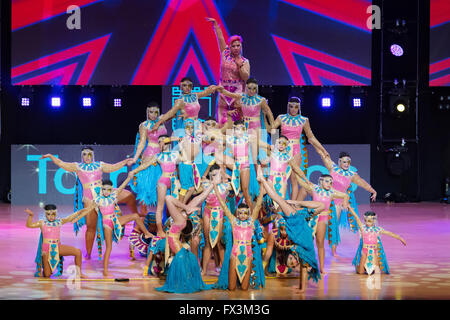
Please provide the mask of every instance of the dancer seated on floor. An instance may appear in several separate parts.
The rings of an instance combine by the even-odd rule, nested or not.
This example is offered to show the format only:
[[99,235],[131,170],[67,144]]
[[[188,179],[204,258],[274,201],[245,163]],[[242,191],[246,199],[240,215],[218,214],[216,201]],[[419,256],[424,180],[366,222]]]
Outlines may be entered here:
[[[252,246],[252,237],[254,233],[255,225],[255,220],[257,219],[262,203],[263,194],[261,192],[251,213],[248,204],[240,203],[236,211],[236,216],[233,215],[222,197],[217,197],[218,200],[223,211],[231,224],[233,242],[228,271],[228,289],[232,291],[236,289],[238,278],[241,285],[241,289],[245,291],[248,289],[252,272],[253,253]],[[213,181],[215,194],[220,194],[218,182]]]
[[173,221],[166,239],[168,243],[170,250],[174,255],[171,263],[169,267],[166,281],[162,287],[156,288],[156,290],[174,293],[191,293],[203,290],[211,289],[211,287],[205,284],[202,279],[200,268],[197,258],[189,249],[189,244],[180,242],[180,234],[186,239],[193,231],[193,226],[192,221],[187,217],[192,213],[201,209],[198,208],[212,190],[213,186],[211,185],[198,196],[193,199],[186,205],[172,196],[166,196],[166,201],[167,209]]
[[60,237],[60,230],[62,225],[69,222],[73,223],[90,213],[94,208],[93,204],[64,218],[57,217],[57,207],[51,203],[44,206],[45,214],[45,220],[40,220],[34,223],[32,222],[34,213],[29,209],[24,210],[29,215],[26,222],[26,227],[31,228],[40,228],[41,232],[37,255],[35,260],[36,264],[36,271],[35,276],[39,277],[43,275],[47,279],[58,269],[57,275],[62,275],[63,268],[62,264],[64,256],[74,256],[75,264],[77,267],[77,276],[83,278],[87,278],[81,271],[81,265],[82,261],[81,250],[71,246],[61,244]]
[[280,207],[282,211],[278,213],[284,218],[286,232],[289,238],[294,244],[291,250],[296,253],[289,258],[288,266],[293,267],[296,263],[300,263],[300,282],[299,286],[300,292],[305,292],[307,285],[307,276],[317,282],[320,278],[319,268],[316,260],[311,228],[306,220],[312,218],[307,209],[314,209],[313,216],[323,211],[325,206],[322,202],[316,201],[297,201],[289,203],[276,192],[271,184],[265,179],[261,169],[259,166],[257,174],[258,181],[261,182],[265,190],[268,194]]
[[399,240],[406,246],[406,242],[403,238],[396,234],[388,231],[376,225],[377,217],[375,212],[370,211],[364,212],[364,224],[363,224],[352,207],[348,208],[358,225],[361,237],[360,243],[352,264],[356,267],[356,272],[363,275],[366,271],[368,275],[374,273],[379,274],[382,272],[389,274],[389,268],[383,246],[380,238],[380,234],[384,234]]
[[133,172],[129,172],[127,179],[120,185],[120,187],[114,190],[112,182],[109,180],[103,180],[101,188],[92,188],[92,192],[98,216],[97,231],[103,241],[104,239],[106,243],[106,248],[103,259],[103,274],[105,277],[109,276],[108,268],[110,255],[112,248],[112,241],[118,242],[121,238],[122,230],[123,226],[133,220],[139,228],[144,234],[144,239],[148,239],[154,236],[147,230],[138,213],[129,214],[122,216],[118,216],[116,212],[117,200],[123,190],[132,178],[133,176]]

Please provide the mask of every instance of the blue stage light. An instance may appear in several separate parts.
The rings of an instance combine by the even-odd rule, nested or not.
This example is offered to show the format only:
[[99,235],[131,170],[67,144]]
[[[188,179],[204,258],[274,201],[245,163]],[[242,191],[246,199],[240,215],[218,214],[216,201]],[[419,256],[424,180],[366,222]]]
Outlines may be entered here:
[[114,101],[114,107],[122,107],[122,99],[120,98],[114,98],[113,103]]
[[30,106],[30,98],[24,97],[22,97],[21,100],[21,106],[26,106],[26,107]]
[[327,108],[331,107],[332,103],[332,101],[331,97],[327,96],[323,96],[322,98],[321,96],[321,105],[323,108]]
[[57,108],[61,107],[61,98],[59,97],[51,97],[51,105],[53,108]]
[[92,98],[90,97],[83,97],[82,100],[82,106],[86,108],[92,107]]
[[355,108],[358,108],[362,106],[362,103],[361,98],[354,98],[352,99],[353,103],[353,107]]

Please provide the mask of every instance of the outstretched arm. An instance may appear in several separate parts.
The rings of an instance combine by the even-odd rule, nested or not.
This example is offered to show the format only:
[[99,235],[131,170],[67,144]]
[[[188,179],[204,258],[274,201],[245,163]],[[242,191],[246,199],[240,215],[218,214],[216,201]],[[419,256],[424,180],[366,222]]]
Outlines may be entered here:
[[39,159],[50,158],[54,164],[63,169],[69,172],[75,172],[77,169],[77,165],[75,162],[69,163],[70,162],[65,162],[51,154],[44,154],[46,155],[41,155],[43,156]]
[[34,213],[29,209],[26,209],[25,212],[28,213],[28,217],[26,223],[26,227],[31,228],[37,228],[41,227],[42,223],[42,221],[41,220],[35,223],[32,222],[33,217]]
[[233,124],[232,115],[239,112],[236,110],[231,110],[227,112],[227,121],[223,127],[220,130],[222,134],[226,134],[226,132],[227,130],[232,128],[233,126]]
[[[263,175],[261,167],[258,167],[257,178],[258,181],[261,182],[264,187],[264,188],[271,199],[278,203],[284,213],[288,216],[295,213],[296,212],[293,207],[288,204],[285,199],[278,195],[276,191],[273,188],[266,180]],[[261,191],[260,189],[260,193],[261,195]]]
[[352,182],[363,188],[372,194],[371,196],[371,200],[374,201],[376,200],[377,193],[373,187],[357,174],[355,174],[352,178]]
[[328,153],[325,153],[321,150],[317,150],[316,148],[316,150],[320,156],[323,162],[325,167],[331,172],[333,170],[333,166],[334,162],[331,159]]
[[242,98],[242,94],[238,93],[232,93],[227,90],[222,87],[224,86],[218,86],[217,90],[224,95],[228,97],[236,100],[240,100]]
[[273,123],[271,127],[271,133],[272,135],[276,133],[275,129],[279,128],[281,125],[281,120],[280,116],[278,116]]
[[352,215],[355,219],[359,228],[359,230],[363,230],[364,225],[362,223],[358,216],[355,212],[353,208],[349,207],[349,210]]
[[213,189],[213,187],[212,182],[208,187],[204,189],[202,193],[191,200],[188,204],[189,207],[198,207],[206,198]]
[[382,230],[381,233],[392,237],[400,241],[406,246],[406,241],[400,236],[392,232],[386,230]]
[[120,169],[124,166],[128,164],[131,164],[133,160],[128,158],[129,159],[125,159],[119,162],[114,164],[110,164],[102,162],[101,164],[103,172],[108,173],[110,173],[116,171]]
[[314,135],[311,129],[309,119],[305,122],[303,129],[308,139],[308,142],[313,145],[313,146],[319,154],[322,153],[326,155],[329,155],[325,148],[323,147]]
[[292,205],[301,207],[305,207],[309,209],[314,209],[315,211],[314,216],[318,214],[324,210],[325,208],[325,204],[321,202],[317,201],[302,201],[290,200],[286,200],[287,203]]
[[139,126],[139,141],[138,146],[137,146],[135,155],[133,159],[133,163],[136,163],[143,150],[144,150],[145,144],[147,137],[147,130],[143,123]]
[[227,47],[222,31],[219,25],[215,19],[207,17],[206,20],[213,23],[214,31],[215,31],[219,46],[220,51],[221,55],[223,52]]
[[[217,196],[217,198],[223,211],[231,223],[234,221],[234,216],[233,216],[225,202],[221,196]],[[213,183],[214,192],[218,195],[220,194],[215,183]]]
[[289,164],[294,172],[296,179],[301,186],[308,192],[312,193],[314,185],[309,181],[307,179],[305,175],[301,169],[297,167],[297,165],[292,161],[294,160],[290,160],[289,163]]
[[333,189],[333,198],[337,198],[344,199],[343,204],[344,208],[348,209],[350,207],[349,204],[349,198],[348,194],[341,192],[338,191]]
[[196,93],[198,98],[202,98],[210,95],[216,91],[217,87],[216,85],[212,85],[210,86],[209,86],[204,90],[200,92]]

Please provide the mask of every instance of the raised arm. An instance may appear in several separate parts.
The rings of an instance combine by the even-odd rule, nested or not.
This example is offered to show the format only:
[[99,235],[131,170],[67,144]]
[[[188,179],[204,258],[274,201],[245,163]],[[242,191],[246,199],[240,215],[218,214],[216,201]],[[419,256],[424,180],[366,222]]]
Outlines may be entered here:
[[147,130],[143,123],[141,123],[139,127],[139,141],[138,146],[137,146],[135,155],[133,159],[133,163],[136,163],[139,157],[144,149],[146,140],[147,140]]
[[275,134],[276,133],[272,131],[280,127],[282,122],[280,116],[278,116],[273,123],[271,127],[271,134]]
[[[217,198],[223,211],[231,223],[234,221],[235,217],[233,216],[225,202],[221,196],[218,196]],[[215,183],[213,183],[214,192],[218,195],[220,194]]]
[[392,237],[400,241],[406,246],[406,241],[400,236],[392,232],[386,230],[382,230],[381,233],[382,234],[384,234]]
[[77,168],[77,164],[74,162],[71,163],[63,161],[51,154],[44,154],[46,155],[41,155],[43,156],[39,159],[50,158],[54,164],[63,169],[69,172],[76,172]]
[[255,205],[253,209],[252,214],[251,216],[253,220],[255,220],[257,219],[261,209],[263,200],[264,192],[262,192],[263,190],[262,184],[260,181],[259,187],[260,185],[259,189],[260,191]]
[[203,190],[202,193],[197,196],[191,200],[188,204],[189,207],[198,207],[206,198],[213,189],[213,187],[212,182],[208,187]]
[[228,129],[232,129],[233,125],[232,115],[238,113],[238,111],[236,110],[231,110],[227,112],[227,121],[224,125],[220,130],[222,134],[226,134],[226,132]]
[[313,146],[319,154],[322,153],[326,155],[329,153],[326,150],[320,143],[314,135],[311,129],[309,119],[307,119],[303,127],[303,129],[307,137],[309,143],[313,145]]
[[42,223],[42,221],[41,220],[37,222],[33,223],[32,221],[34,213],[29,209],[26,209],[25,212],[28,213],[28,217],[26,223],[26,227],[31,228],[37,228],[41,227]]
[[353,208],[349,207],[349,210],[352,215],[355,219],[355,220],[357,223],[359,230],[363,230],[364,225],[362,223],[358,216],[355,212]]
[[[266,180],[263,175],[261,167],[258,167],[257,178],[257,179],[262,185],[271,199],[278,203],[284,213],[288,216],[295,213],[296,212],[293,207],[288,204],[285,199],[278,195],[276,191],[273,188]],[[261,191],[260,189],[260,193],[261,195]]]
[[223,52],[227,47],[222,31],[219,25],[215,19],[207,17],[206,20],[213,23],[213,26],[218,42],[221,55]]
[[212,85],[210,86],[209,86],[204,90],[200,92],[196,93],[198,98],[202,98],[210,95],[216,91],[217,87],[216,85]]
[[333,166],[334,162],[331,159],[328,153],[321,152],[323,151],[321,150],[317,150],[323,162],[325,167],[331,172],[333,170]]
[[264,115],[267,116],[270,128],[266,131],[270,132],[273,124],[275,122],[273,114],[268,104],[266,99],[263,99],[262,104],[261,102],[261,107]]
[[133,160],[134,159],[129,159],[125,159],[119,162],[114,164],[110,164],[102,162],[101,165],[102,169],[104,173],[110,173],[118,170],[129,163],[131,164]]
[[349,207],[349,197],[347,193],[344,193],[333,189],[333,198],[337,198],[344,199],[343,204],[344,208],[348,209]]
[[377,193],[373,187],[357,174],[355,174],[352,178],[352,182],[356,184],[366,190],[372,194],[371,197],[371,201],[375,201],[376,199]]

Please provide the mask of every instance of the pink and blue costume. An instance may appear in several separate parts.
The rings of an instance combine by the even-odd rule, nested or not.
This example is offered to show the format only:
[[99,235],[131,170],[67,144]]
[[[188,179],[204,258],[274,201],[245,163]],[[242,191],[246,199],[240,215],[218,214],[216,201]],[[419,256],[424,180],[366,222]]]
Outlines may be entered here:
[[308,161],[305,140],[303,133],[303,127],[308,118],[301,116],[300,114],[296,116],[292,116],[288,114],[284,114],[280,116],[281,122],[281,135],[286,136],[289,140],[289,150],[292,157],[298,154],[302,155],[301,156],[301,164],[300,169],[305,173],[308,166]]
[[378,264],[380,271],[389,274],[389,268],[383,246],[381,241],[380,234],[383,230],[382,228],[377,226],[373,226],[369,227],[365,225],[361,231],[360,229],[361,240],[352,264],[356,267],[359,265],[362,252],[367,258],[364,267],[369,276],[375,269],[376,264]]
[[58,218],[51,222],[45,219],[42,223],[40,239],[39,242],[36,257],[35,259],[36,267],[35,277],[39,277],[42,276],[42,272],[43,264],[42,257],[43,253],[47,253],[47,257],[51,270],[52,274],[57,271],[56,276],[62,275],[63,269],[63,257],[60,257],[59,253],[60,251],[60,231],[62,224],[62,220]]

